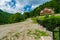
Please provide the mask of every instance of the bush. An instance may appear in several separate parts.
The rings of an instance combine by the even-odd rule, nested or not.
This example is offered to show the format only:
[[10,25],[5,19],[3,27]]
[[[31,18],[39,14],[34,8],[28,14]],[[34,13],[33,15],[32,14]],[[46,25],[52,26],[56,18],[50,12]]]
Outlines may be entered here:
[[59,32],[54,32],[55,38],[54,40],[59,40]]
[[36,19],[37,21],[36,17],[33,17],[30,19],[34,22],[32,23],[37,23]]
[[59,17],[57,16],[52,15],[47,17],[46,17],[42,20],[41,21],[38,17],[37,22],[45,27],[49,30],[51,31],[56,28],[56,27],[60,25],[60,15]]
[[24,12],[23,17],[24,15],[25,20],[26,19],[30,17],[30,13],[28,12]]
[[12,23],[19,22],[25,19],[23,18],[22,14],[18,13],[15,14],[9,17],[8,22],[8,23]]

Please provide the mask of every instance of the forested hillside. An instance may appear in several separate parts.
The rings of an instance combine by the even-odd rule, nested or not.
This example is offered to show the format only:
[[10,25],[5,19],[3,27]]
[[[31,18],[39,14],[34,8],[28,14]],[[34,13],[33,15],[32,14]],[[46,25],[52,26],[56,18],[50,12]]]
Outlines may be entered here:
[[52,0],[50,1],[45,3],[34,9],[31,13],[32,14],[35,16],[40,15],[40,11],[45,8],[50,8],[54,9],[55,13],[60,13],[60,4],[59,6],[60,2],[59,0]]
[[1,9],[0,12],[0,24],[4,24],[7,23],[8,19],[8,17],[12,14],[2,11]]

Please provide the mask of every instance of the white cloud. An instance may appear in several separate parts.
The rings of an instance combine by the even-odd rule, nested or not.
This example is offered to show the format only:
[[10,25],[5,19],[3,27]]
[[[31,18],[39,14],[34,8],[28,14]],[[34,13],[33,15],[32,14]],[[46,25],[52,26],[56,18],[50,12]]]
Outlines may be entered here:
[[32,10],[39,6],[40,4],[39,5],[35,5],[34,7],[34,5],[32,6]]
[[[14,7],[11,7],[11,5],[7,4],[13,0],[0,0],[0,9],[1,9],[8,12],[12,13],[21,12],[22,12],[23,14],[24,10],[23,8],[27,5],[32,4],[31,10],[32,8],[32,10],[38,6],[45,1],[43,0],[14,0],[16,1],[16,5],[15,3]],[[13,4],[12,2],[11,4]]]

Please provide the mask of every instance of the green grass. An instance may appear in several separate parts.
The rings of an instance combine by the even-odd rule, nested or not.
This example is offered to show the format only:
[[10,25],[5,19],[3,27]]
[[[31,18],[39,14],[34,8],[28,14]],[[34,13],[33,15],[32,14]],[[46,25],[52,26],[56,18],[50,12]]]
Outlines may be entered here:
[[54,34],[55,36],[55,40],[59,40],[59,32],[55,32]]
[[[41,16],[37,17],[41,20],[44,20],[45,14],[44,16]],[[54,14],[54,17],[59,18],[60,16],[60,14]],[[50,14],[48,18],[51,18],[52,14],[51,16]]]
[[34,22],[32,23],[37,23],[36,18],[37,17],[34,17],[30,19]]
[[[59,32],[54,32],[55,38],[55,40],[59,40]],[[53,30],[55,31],[59,31],[59,28],[58,27]]]
[[59,31],[59,27],[57,27],[53,30],[55,31]]
[[44,17],[46,16],[39,16],[39,18],[38,16],[39,20],[44,20]]
[[[37,23],[36,19],[37,21],[37,19],[40,20],[44,20],[45,19],[45,15],[43,16],[33,17],[30,19],[34,22],[32,23]],[[55,19],[56,18],[60,18],[60,14],[54,14]],[[50,19],[52,15],[49,15],[48,19],[49,18]]]
[[29,37],[30,36],[33,35],[35,39],[38,39],[42,36],[48,36],[48,34],[46,32],[42,31],[38,30],[40,29],[35,29],[34,31],[30,30],[29,29],[27,33]]

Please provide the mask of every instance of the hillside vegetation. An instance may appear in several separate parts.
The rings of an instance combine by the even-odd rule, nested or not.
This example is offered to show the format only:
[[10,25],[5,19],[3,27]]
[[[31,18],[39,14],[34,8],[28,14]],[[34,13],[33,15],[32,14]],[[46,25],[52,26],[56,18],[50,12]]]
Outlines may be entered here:
[[55,2],[58,0],[52,0],[50,1],[45,3],[39,6],[30,12],[25,12],[22,14],[18,12],[14,14],[12,14],[5,12],[1,10],[0,11],[0,24],[6,24],[19,22],[26,20],[28,18],[37,17],[35,16],[40,16],[40,11],[45,8],[49,8],[54,9],[55,14],[59,14],[60,12],[60,4],[59,6],[60,0],[57,1],[59,2]]
[[1,9],[0,11],[0,24],[6,24],[8,21],[8,19],[11,14],[3,11]]
[[42,16],[40,16],[37,18],[36,19],[39,24],[44,26],[45,27],[49,30],[51,31],[55,29],[56,27],[60,26],[60,14],[53,14],[55,15],[50,15],[46,16],[48,15]]

